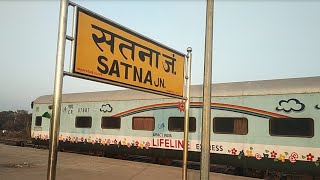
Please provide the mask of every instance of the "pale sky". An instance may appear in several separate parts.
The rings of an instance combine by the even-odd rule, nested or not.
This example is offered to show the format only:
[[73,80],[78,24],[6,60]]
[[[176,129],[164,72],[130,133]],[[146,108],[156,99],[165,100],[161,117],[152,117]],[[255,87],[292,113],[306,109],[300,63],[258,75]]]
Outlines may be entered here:
[[[258,0],[216,0],[214,10],[213,79],[214,83],[247,81],[258,80],[319,76],[320,58],[320,1],[314,0],[282,0],[278,1]],[[30,111],[30,103],[39,96],[53,94],[58,28],[58,21],[60,1],[56,0],[38,1],[21,1],[0,1],[0,20],[1,24],[0,33],[0,111],[23,109]],[[206,1],[202,0],[141,0],[137,1],[133,0],[108,1],[92,0],[83,1],[78,0],[74,2],[109,19],[181,52],[186,52],[187,47],[193,47],[192,74],[191,80],[192,84],[203,84],[203,77]],[[111,90],[120,88],[112,86],[69,77],[64,77],[63,93]],[[69,29],[73,9],[69,7]],[[65,58],[65,70],[68,70],[69,57]],[[67,56],[71,46],[67,45],[66,52]]]

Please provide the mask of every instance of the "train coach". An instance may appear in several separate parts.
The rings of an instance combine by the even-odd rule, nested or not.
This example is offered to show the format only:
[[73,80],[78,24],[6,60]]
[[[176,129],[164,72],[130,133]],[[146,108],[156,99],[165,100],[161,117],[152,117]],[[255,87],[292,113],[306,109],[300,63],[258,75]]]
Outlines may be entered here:
[[[283,173],[296,173],[316,176],[320,175],[320,77],[302,78],[214,84],[212,88],[210,147],[211,163],[228,165],[236,167],[266,170],[272,170]],[[60,121],[59,148],[81,151],[99,151],[108,154],[135,154],[161,158],[182,159],[184,118],[184,102],[177,99],[131,90],[119,90],[115,91],[94,92],[67,94],[62,95],[62,112]],[[199,161],[201,147],[202,101],[202,85],[193,85],[191,89],[189,128],[189,140],[188,144],[189,152],[188,160]],[[38,97],[33,104],[32,126],[31,135],[35,144],[48,144],[49,136],[50,117],[53,101],[53,95]]]

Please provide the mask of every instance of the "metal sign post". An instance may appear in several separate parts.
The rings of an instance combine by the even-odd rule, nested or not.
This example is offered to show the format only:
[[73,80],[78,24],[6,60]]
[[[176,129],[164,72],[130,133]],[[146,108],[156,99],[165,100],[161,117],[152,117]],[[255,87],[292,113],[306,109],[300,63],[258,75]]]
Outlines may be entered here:
[[185,98],[186,96],[185,104],[185,108],[184,127],[184,137],[183,156],[183,171],[182,178],[183,180],[187,180],[187,169],[188,151],[188,142],[189,124],[189,118],[190,100],[190,89],[191,73],[191,69],[192,49],[190,46],[187,50],[187,60],[186,75],[185,77],[186,81],[186,85]]
[[60,9],[59,26],[58,37],[57,52],[56,59],[55,80],[54,85],[53,114],[50,128],[49,153],[48,163],[47,180],[54,180],[56,176],[57,154],[58,147],[60,122],[61,106],[63,79],[64,62],[66,38],[67,18],[68,5],[69,1],[67,0],[60,0]]
[[[184,150],[183,154],[184,158],[184,174],[186,179],[186,172],[188,145],[190,84],[191,64],[191,48],[187,48],[188,54],[187,58],[188,64],[186,68],[185,59],[186,55],[150,39],[84,8],[68,0],[60,0],[60,10],[58,40],[56,60],[55,79],[54,85],[53,114],[50,129],[50,139],[47,178],[49,180],[55,180],[58,148],[62,96],[63,76],[65,75],[124,87],[180,99],[186,100],[185,105],[186,110],[185,119]],[[64,66],[65,48],[66,40],[72,41],[71,52],[70,72],[64,72]],[[66,35],[68,6],[74,6],[72,36]],[[184,87],[186,91],[185,98],[183,94]],[[187,74],[183,73],[187,67]],[[107,34],[111,39],[106,38]],[[188,84],[185,88],[185,82]]]
[[213,32],[213,10],[214,0],[207,0],[206,21],[205,49],[204,70],[203,96],[203,106],[202,121],[201,156],[201,162],[200,167],[201,165],[200,180],[209,180],[210,160],[210,130],[211,124],[210,126],[211,116],[211,96],[212,74],[212,54]]

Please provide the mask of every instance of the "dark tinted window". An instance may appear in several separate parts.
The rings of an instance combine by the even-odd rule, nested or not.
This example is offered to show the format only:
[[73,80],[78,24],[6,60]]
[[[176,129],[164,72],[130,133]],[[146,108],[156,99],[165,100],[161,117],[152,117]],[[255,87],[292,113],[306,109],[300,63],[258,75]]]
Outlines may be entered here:
[[155,126],[155,118],[153,117],[133,117],[132,120],[132,129],[135,130],[140,130],[153,131]]
[[78,128],[91,128],[92,124],[92,117],[86,116],[82,117],[76,117],[75,127]]
[[101,122],[101,128],[104,129],[120,129],[121,123],[121,118],[119,117],[102,117]]
[[[169,131],[182,132],[184,131],[184,117],[169,117],[168,122],[168,127]],[[196,130],[196,118],[194,117],[189,117],[189,132],[195,132]]]
[[248,122],[247,118],[239,117],[215,117],[213,120],[213,129],[214,133],[228,134],[232,134],[245,135],[248,133]]
[[270,135],[275,136],[284,136],[303,137],[313,137],[314,135],[314,120],[310,118],[271,118],[269,121],[269,128]]
[[36,117],[35,126],[41,126],[42,124],[42,117],[40,116],[38,116]]

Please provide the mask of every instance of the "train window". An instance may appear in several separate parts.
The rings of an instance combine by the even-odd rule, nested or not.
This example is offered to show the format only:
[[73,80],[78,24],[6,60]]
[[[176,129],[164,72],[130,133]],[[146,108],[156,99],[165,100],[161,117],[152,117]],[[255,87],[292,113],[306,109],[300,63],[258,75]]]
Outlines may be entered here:
[[101,128],[104,129],[120,129],[121,123],[121,118],[119,117],[102,117],[101,122]]
[[298,137],[313,137],[314,135],[314,120],[310,118],[271,118],[269,121],[269,132],[271,136],[279,136]]
[[[184,130],[184,117],[169,117],[168,122],[168,130],[170,131],[179,132],[183,132]],[[194,117],[189,117],[189,132],[195,132],[196,130],[196,118]]]
[[42,124],[42,117],[40,116],[38,116],[36,117],[35,126],[41,126]]
[[153,117],[133,117],[132,120],[132,129],[135,130],[140,130],[153,131],[155,126],[155,118]]
[[244,135],[248,134],[248,122],[247,118],[241,117],[217,117],[213,118],[213,132],[219,134],[231,134]]
[[75,126],[77,128],[91,128],[92,124],[92,117],[86,116],[79,116],[81,117],[76,117]]

